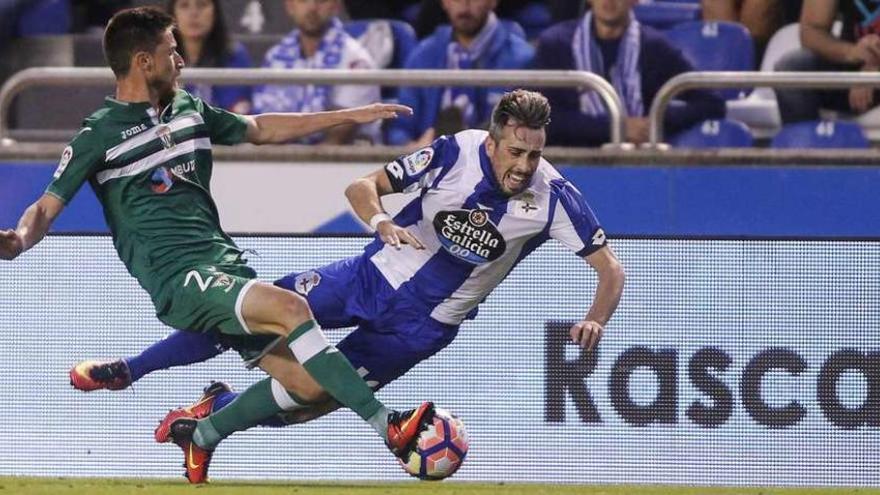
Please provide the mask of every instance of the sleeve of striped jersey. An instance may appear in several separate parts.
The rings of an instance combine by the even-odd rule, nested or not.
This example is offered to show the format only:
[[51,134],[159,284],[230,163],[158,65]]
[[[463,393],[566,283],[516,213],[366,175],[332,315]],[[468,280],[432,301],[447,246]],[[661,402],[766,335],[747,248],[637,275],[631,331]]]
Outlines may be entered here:
[[89,127],[83,127],[63,151],[58,165],[51,181],[47,188],[46,193],[53,195],[66,204],[72,199],[84,183],[96,173],[103,162],[105,151],[96,132]]
[[553,191],[557,201],[549,234],[579,256],[584,257],[606,245],[606,236],[594,214],[581,193],[570,182],[563,180],[553,182]]
[[229,145],[233,145],[241,143],[245,140],[247,127],[247,120],[242,116],[220,108],[214,107],[200,100],[201,106],[201,114],[205,121],[212,144]]
[[433,181],[444,167],[454,162],[457,158],[458,147],[453,137],[443,136],[434,141],[431,145],[420,149],[410,154],[401,156],[385,165],[385,170],[394,191],[406,193],[429,187]]

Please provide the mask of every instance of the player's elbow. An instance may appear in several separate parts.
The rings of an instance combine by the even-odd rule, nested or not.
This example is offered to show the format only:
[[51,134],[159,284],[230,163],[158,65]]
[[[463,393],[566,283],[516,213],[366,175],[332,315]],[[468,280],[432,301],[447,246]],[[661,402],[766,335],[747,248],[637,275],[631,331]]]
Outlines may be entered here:
[[598,274],[601,279],[607,280],[622,289],[625,283],[626,275],[625,270],[621,262],[616,257],[612,257],[601,269]]
[[357,179],[347,186],[345,192],[345,196],[351,204],[358,198],[362,196],[365,189],[370,187],[372,185],[368,179],[362,177]]

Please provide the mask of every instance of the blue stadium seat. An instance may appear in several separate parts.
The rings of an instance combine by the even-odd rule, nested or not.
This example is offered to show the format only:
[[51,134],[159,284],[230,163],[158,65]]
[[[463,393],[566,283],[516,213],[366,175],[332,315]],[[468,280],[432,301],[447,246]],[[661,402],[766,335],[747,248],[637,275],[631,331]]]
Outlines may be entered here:
[[838,121],[806,121],[797,123],[785,125],[780,132],[775,135],[771,143],[772,148],[786,149],[797,148],[858,148],[862,149],[871,147],[861,127],[857,123]]
[[[677,25],[666,32],[668,39],[684,53],[698,71],[749,71],[755,69],[754,54],[754,43],[747,29],[739,23],[727,22],[710,22],[696,21]],[[727,99],[737,99],[740,95],[741,89],[729,89],[720,92]]]
[[654,1],[656,2],[642,3],[635,5],[634,12],[636,19],[643,24],[649,25],[657,29],[665,30],[682,23],[696,21],[702,18],[702,9],[700,3],[683,3],[668,1]]
[[387,22],[391,29],[391,34],[393,39],[394,51],[391,62],[385,68],[401,68],[412,51],[418,42],[414,29],[408,23],[398,20],[372,19],[374,20],[355,20],[344,23],[345,30],[353,37],[358,38],[366,32],[370,24],[374,22]]
[[722,120],[706,120],[678,134],[672,138],[670,144],[677,148],[693,148],[700,149],[726,147],[737,148],[747,148],[753,146],[753,138],[747,126],[740,122],[728,119]]

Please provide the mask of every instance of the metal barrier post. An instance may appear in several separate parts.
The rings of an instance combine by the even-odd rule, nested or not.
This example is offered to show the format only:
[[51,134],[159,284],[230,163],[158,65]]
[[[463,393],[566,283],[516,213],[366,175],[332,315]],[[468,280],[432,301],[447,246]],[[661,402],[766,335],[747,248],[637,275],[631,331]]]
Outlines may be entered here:
[[[408,86],[559,87],[587,88],[597,91],[607,107],[610,120],[611,145],[619,147],[623,144],[624,128],[622,104],[613,87],[601,77],[593,73],[573,71],[485,70],[450,71],[446,70],[337,70],[238,69],[204,68],[184,68],[182,79],[190,82],[223,85],[248,84],[370,84],[392,86]],[[8,134],[6,122],[13,97],[30,86],[43,86],[99,85],[113,82],[112,72],[105,68],[29,68],[17,73],[8,79],[0,91],[0,143]]]
[[657,93],[650,110],[649,147],[660,150],[667,149],[663,142],[663,119],[666,110],[673,97],[686,90],[704,88],[718,89],[747,87],[800,88],[846,89],[856,86],[880,86],[880,73],[858,72],[756,72],[752,71],[736,72],[714,71],[716,72],[690,72],[678,75],[665,83]]

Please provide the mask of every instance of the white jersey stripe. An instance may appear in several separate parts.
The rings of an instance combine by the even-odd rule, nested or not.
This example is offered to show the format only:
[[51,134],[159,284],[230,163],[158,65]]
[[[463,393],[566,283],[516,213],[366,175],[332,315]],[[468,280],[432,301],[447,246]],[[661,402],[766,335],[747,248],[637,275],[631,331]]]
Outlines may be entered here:
[[109,180],[124,177],[133,176],[159,165],[179,156],[194,152],[195,150],[202,149],[211,150],[211,142],[209,138],[198,138],[182,142],[169,149],[164,148],[148,156],[122,168],[105,170],[98,173],[95,176],[99,184],[103,184]]
[[[105,161],[109,162],[119,157],[125,153],[159,138],[157,134],[161,126],[155,126],[131,138],[108,150],[105,155]],[[171,121],[167,126],[171,132],[175,132],[187,128],[205,123],[202,116],[197,113],[193,113],[185,116],[179,117]]]

